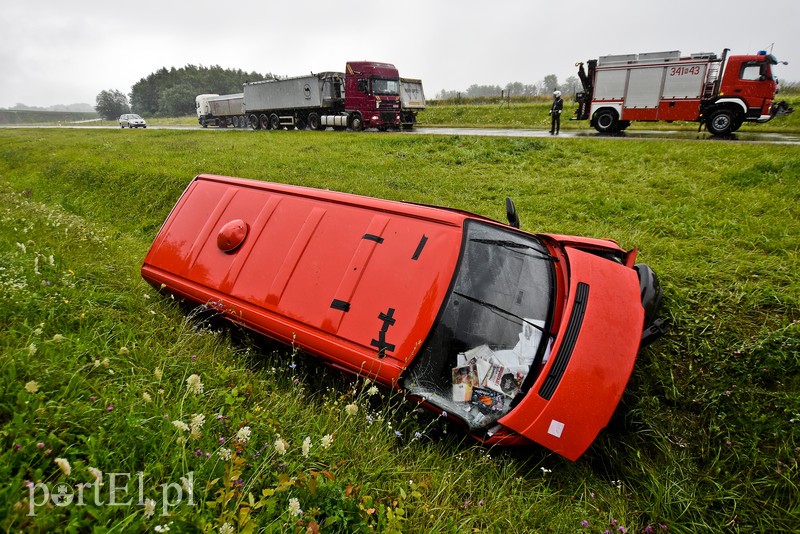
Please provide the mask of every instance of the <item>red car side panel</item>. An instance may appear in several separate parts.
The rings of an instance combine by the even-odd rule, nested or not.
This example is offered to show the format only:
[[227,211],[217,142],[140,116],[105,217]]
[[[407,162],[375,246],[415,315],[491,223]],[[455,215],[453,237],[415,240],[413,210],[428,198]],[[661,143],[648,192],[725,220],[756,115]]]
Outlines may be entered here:
[[[526,397],[509,413],[499,420],[500,424],[574,461],[584,452],[608,422],[618,404],[633,369],[639,346],[644,319],[644,311],[641,305],[636,272],[630,268],[571,247],[566,247],[570,274],[568,303],[549,360]],[[548,377],[568,357],[568,361],[550,399],[543,398],[541,393]],[[576,299],[581,283],[585,296],[582,317],[577,317],[582,306]],[[567,338],[571,327],[576,336],[570,355]]]
[[[141,274],[155,286],[165,285],[168,290],[200,303],[208,303],[237,320],[271,337],[295,344],[349,370],[369,376],[392,387],[428,334],[451,281],[459,253],[464,216],[424,207],[276,184],[204,175],[192,181],[162,228],[144,262]],[[247,225],[242,245],[228,253],[221,244],[227,224],[240,221]]]

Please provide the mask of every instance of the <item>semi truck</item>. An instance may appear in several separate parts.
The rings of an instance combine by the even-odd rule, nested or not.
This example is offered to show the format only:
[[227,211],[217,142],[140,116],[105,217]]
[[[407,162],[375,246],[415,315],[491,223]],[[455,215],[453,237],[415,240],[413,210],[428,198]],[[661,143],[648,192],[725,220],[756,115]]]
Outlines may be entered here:
[[685,56],[679,51],[604,56],[588,61],[585,70],[582,62],[575,64],[584,90],[576,95],[577,107],[575,120],[588,120],[595,129],[603,133],[618,132],[628,127],[632,121],[695,121],[714,135],[727,135],[738,130],[744,122],[767,122],[779,113],[792,112],[784,102],[777,104],[773,101],[779,87],[772,68],[779,63],[775,56],[764,51],[751,55],[728,55],[729,49],[725,49],[720,56],[714,53],[697,53]]
[[[327,128],[361,130],[367,128],[376,128],[380,130],[399,129],[401,125],[400,81],[397,69],[392,64],[366,61],[347,62],[345,72],[324,72],[289,78],[258,81],[243,84],[241,112],[235,105],[235,95],[198,95],[196,101],[198,120],[201,125],[215,124],[221,126],[232,125],[257,129],[278,129],[289,128],[323,130]],[[219,110],[224,115],[215,115],[214,105],[224,101],[229,102],[229,110]]]
[[426,102],[421,79],[400,78],[401,123],[404,129],[412,129],[417,121],[417,113],[425,109]]
[[244,116],[244,94],[241,93],[227,95],[209,94],[201,94],[196,97],[196,106],[199,124],[204,127],[211,125],[222,127],[232,126],[237,127],[244,127],[246,123]]

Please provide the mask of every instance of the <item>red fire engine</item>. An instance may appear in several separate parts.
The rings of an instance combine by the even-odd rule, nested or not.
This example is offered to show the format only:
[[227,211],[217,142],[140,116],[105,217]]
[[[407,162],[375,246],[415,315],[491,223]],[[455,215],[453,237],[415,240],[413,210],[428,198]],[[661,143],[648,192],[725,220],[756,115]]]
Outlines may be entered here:
[[696,53],[684,58],[679,51],[603,56],[596,60],[588,60],[586,71],[582,62],[577,64],[584,91],[575,95],[580,107],[576,112],[576,120],[589,120],[592,126],[602,133],[618,132],[628,127],[632,121],[697,121],[715,135],[726,135],[736,131],[745,121],[766,122],[777,114],[791,112],[784,102],[776,105],[773,101],[779,87],[771,67],[779,63],[775,56],[762,51],[755,55],[729,55],[726,48],[720,57],[712,53]]

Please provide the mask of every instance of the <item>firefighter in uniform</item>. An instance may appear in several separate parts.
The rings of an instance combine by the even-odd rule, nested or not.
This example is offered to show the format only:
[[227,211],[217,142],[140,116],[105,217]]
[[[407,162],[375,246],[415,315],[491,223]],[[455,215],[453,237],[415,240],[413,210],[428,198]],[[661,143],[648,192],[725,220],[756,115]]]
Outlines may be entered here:
[[560,126],[560,118],[563,107],[563,102],[560,91],[556,90],[553,94],[554,99],[551,107],[549,113],[551,116],[551,126],[550,135],[559,134]]

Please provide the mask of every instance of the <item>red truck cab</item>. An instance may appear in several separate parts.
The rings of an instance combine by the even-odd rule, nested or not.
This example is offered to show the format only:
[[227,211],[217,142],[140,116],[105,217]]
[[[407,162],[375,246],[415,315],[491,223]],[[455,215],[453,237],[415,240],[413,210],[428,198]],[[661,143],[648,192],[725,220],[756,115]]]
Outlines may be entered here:
[[778,91],[778,81],[773,77],[771,65],[778,65],[778,60],[772,55],[762,51],[755,55],[737,55],[728,57],[719,88],[717,103],[726,99],[735,98],[738,103],[745,103],[743,112],[747,120],[759,122],[766,122],[773,117],[772,108],[774,96]]
[[345,110],[354,117],[351,122],[352,128],[356,130],[373,127],[383,130],[390,128],[400,129],[400,82],[398,70],[392,64],[364,61],[351,62],[346,63],[345,84]]

